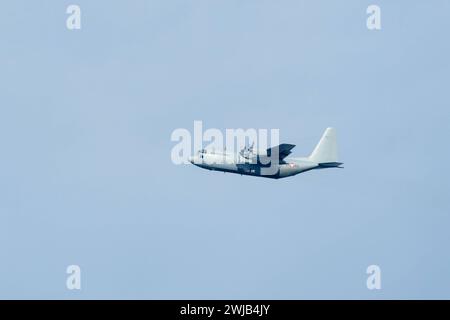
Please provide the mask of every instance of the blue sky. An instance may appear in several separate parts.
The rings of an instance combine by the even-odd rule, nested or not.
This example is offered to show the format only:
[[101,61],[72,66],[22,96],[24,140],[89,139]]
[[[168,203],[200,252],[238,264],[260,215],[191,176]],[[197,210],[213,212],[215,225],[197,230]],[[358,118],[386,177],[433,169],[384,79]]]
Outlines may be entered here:
[[[255,1],[49,1],[8,1],[0,12],[0,148],[0,298],[239,299],[450,298],[449,213],[449,137],[450,2],[442,0],[429,2],[409,1]],[[296,144],[294,155],[309,155],[326,126],[336,127],[344,170],[315,171],[282,180],[263,179],[205,171],[191,165],[175,166],[170,159],[172,131],[177,128],[193,129],[193,120],[202,120],[205,128],[280,128],[280,141]],[[82,8],[82,30],[66,30],[66,7],[74,2]],[[82,271],[82,290],[66,290],[66,266],[78,264]],[[382,30],[370,32],[366,26],[366,7],[371,4],[380,5]],[[366,267],[372,264],[381,266],[382,290],[366,289]]]

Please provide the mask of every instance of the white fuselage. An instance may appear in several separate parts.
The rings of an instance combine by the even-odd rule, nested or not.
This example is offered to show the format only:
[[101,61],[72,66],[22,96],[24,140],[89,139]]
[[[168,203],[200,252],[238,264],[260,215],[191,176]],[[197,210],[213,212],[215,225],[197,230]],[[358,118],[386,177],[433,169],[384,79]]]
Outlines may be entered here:
[[271,178],[277,179],[292,176],[312,169],[319,168],[319,164],[311,161],[306,158],[288,158],[281,162],[276,161],[269,162],[265,160],[261,162],[262,160],[255,157],[252,159],[245,158],[239,154],[220,153],[208,152],[200,152],[195,156],[190,158],[190,162],[199,167],[206,169],[233,173]]

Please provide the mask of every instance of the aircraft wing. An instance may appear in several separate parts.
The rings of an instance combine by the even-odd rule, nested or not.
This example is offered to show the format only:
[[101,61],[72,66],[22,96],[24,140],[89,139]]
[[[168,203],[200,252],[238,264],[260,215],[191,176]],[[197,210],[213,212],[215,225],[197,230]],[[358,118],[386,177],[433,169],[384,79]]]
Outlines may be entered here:
[[289,144],[280,144],[280,145],[267,149],[267,156],[269,156],[269,157],[273,154],[274,154],[278,153],[280,163],[286,157],[290,154],[291,154],[291,150],[295,147],[295,145]]

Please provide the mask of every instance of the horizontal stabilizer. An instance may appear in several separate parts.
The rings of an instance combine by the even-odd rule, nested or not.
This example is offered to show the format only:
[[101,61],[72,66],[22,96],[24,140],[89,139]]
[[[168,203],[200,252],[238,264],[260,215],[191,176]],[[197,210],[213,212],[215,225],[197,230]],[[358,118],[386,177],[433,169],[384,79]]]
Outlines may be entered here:
[[327,163],[319,163],[319,167],[322,167],[327,168],[331,167],[344,168],[340,166],[344,163],[336,162],[329,162]]

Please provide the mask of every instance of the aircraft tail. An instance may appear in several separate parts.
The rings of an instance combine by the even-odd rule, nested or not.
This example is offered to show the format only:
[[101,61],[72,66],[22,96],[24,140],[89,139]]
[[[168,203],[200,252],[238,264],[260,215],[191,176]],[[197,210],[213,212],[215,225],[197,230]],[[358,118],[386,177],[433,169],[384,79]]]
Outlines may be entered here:
[[310,160],[317,163],[322,167],[336,167],[343,163],[336,162],[338,161],[336,135],[336,130],[333,128],[327,128],[323,134],[319,142],[309,157],[309,161]]

